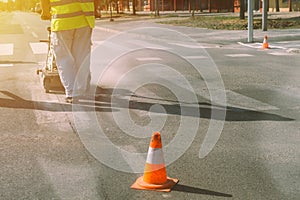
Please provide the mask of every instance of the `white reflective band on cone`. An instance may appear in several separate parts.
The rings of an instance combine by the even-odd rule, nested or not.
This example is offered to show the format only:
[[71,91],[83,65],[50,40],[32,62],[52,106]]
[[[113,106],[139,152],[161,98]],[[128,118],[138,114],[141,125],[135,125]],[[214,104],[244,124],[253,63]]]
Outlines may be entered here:
[[161,148],[153,148],[149,147],[147,158],[146,162],[149,164],[164,164],[163,152]]

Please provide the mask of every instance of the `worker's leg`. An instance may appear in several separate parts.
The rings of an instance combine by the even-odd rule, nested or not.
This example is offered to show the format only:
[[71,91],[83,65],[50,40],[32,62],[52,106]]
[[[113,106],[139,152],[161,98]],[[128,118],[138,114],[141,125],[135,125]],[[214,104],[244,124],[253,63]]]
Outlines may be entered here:
[[76,29],[75,33],[74,34],[74,39],[72,49],[72,53],[74,57],[77,74],[75,82],[74,92],[81,95],[85,93],[85,91],[89,88],[90,80],[90,65],[91,43],[91,39],[92,29],[89,27],[84,27],[82,28]]
[[52,36],[51,41],[53,45],[57,64],[60,77],[62,83],[65,89],[66,95],[68,97],[72,97],[74,96],[73,91],[76,74],[75,69],[75,61],[71,51],[72,47],[73,40],[74,30],[68,30],[66,31],[52,32]]

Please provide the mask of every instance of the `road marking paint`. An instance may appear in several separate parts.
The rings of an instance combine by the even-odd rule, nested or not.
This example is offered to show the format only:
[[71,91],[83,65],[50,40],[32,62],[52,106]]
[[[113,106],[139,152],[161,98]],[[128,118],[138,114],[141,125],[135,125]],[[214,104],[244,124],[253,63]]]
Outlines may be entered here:
[[248,44],[240,42],[237,43],[240,44],[240,45],[252,48],[262,48],[262,43],[254,43]]
[[268,54],[271,54],[269,55],[282,56],[293,55],[293,54],[286,52],[272,52]]
[[6,44],[0,44],[0,56],[2,56],[13,55],[13,51],[14,45],[10,43]]
[[34,54],[47,54],[48,50],[48,45],[45,43],[30,43],[31,48]]
[[205,59],[208,57],[204,56],[183,56],[183,58],[188,59]]
[[[237,43],[243,46],[249,47],[251,48],[262,49],[262,43],[255,43],[247,44],[240,42]],[[284,50],[288,49],[286,47],[271,45],[269,45],[269,49],[279,49]],[[287,42],[275,42],[278,44],[287,44]]]
[[277,46],[269,45],[269,49],[279,49],[286,50],[287,48],[279,46]]
[[233,57],[250,57],[254,55],[246,54],[227,54],[224,56]]
[[33,37],[38,38],[38,36],[35,32],[31,32],[33,36]]
[[275,43],[282,44],[287,44],[291,42],[287,41],[280,41],[282,42],[277,42]]
[[136,60],[141,61],[159,61],[163,59],[156,57],[139,57],[141,58],[136,58]]
[[12,67],[14,65],[12,64],[0,64],[0,67]]
[[179,46],[188,48],[193,49],[203,49],[204,47],[200,45],[197,45],[193,44],[193,45],[181,43],[169,43],[171,44]]

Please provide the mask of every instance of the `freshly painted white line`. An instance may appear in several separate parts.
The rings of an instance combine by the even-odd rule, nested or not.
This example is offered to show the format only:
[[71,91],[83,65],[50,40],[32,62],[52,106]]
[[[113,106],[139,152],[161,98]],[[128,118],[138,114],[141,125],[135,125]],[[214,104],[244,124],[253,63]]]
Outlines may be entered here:
[[169,43],[171,44],[179,46],[188,48],[193,49],[203,49],[204,47],[200,45],[193,45],[181,43]]
[[31,48],[34,54],[47,54],[48,49],[48,45],[45,43],[30,43]]
[[0,67],[12,67],[14,65],[12,64],[0,64]]
[[13,55],[13,51],[14,45],[11,43],[7,43],[9,44],[0,44],[0,56],[2,56]]
[[275,43],[282,44],[287,44],[291,42],[287,41],[280,41],[282,42],[277,42]]
[[286,52],[272,52],[268,54],[271,54],[269,55],[282,56],[293,55],[293,54]]
[[141,58],[136,58],[136,60],[141,61],[159,61],[163,59],[156,57],[139,57]]
[[262,43],[246,43],[238,42],[239,45],[240,43],[240,45],[252,48],[262,48]]
[[[262,43],[247,43],[249,44],[245,43],[239,42],[237,43],[243,46],[250,47],[250,48],[263,49],[262,47]],[[271,46],[269,42],[269,49],[281,49],[286,50],[287,48],[285,47],[272,45]],[[281,43],[284,44],[284,42]],[[278,41],[277,43],[279,43]]]
[[279,49],[286,50],[287,48],[279,46],[277,46],[269,45],[269,49]]
[[183,56],[183,58],[188,59],[204,59],[208,57],[204,56]]
[[246,54],[227,54],[224,56],[233,57],[250,57],[254,55]]

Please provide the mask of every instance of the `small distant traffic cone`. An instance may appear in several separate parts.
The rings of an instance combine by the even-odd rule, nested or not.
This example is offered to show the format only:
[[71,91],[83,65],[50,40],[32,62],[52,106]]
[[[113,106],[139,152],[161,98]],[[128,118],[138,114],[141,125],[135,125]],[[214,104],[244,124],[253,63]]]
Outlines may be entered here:
[[176,185],[177,184],[179,180],[177,179],[167,177],[165,164],[164,161],[162,147],[161,137],[159,132],[154,132],[156,133],[153,133],[149,147],[147,158],[144,170],[144,175],[138,178],[135,183],[130,187],[134,189],[145,190],[152,190],[166,192],[170,192],[172,187]]
[[262,48],[267,49],[269,48],[268,41],[267,42],[268,38],[267,36],[264,36],[263,44]]

